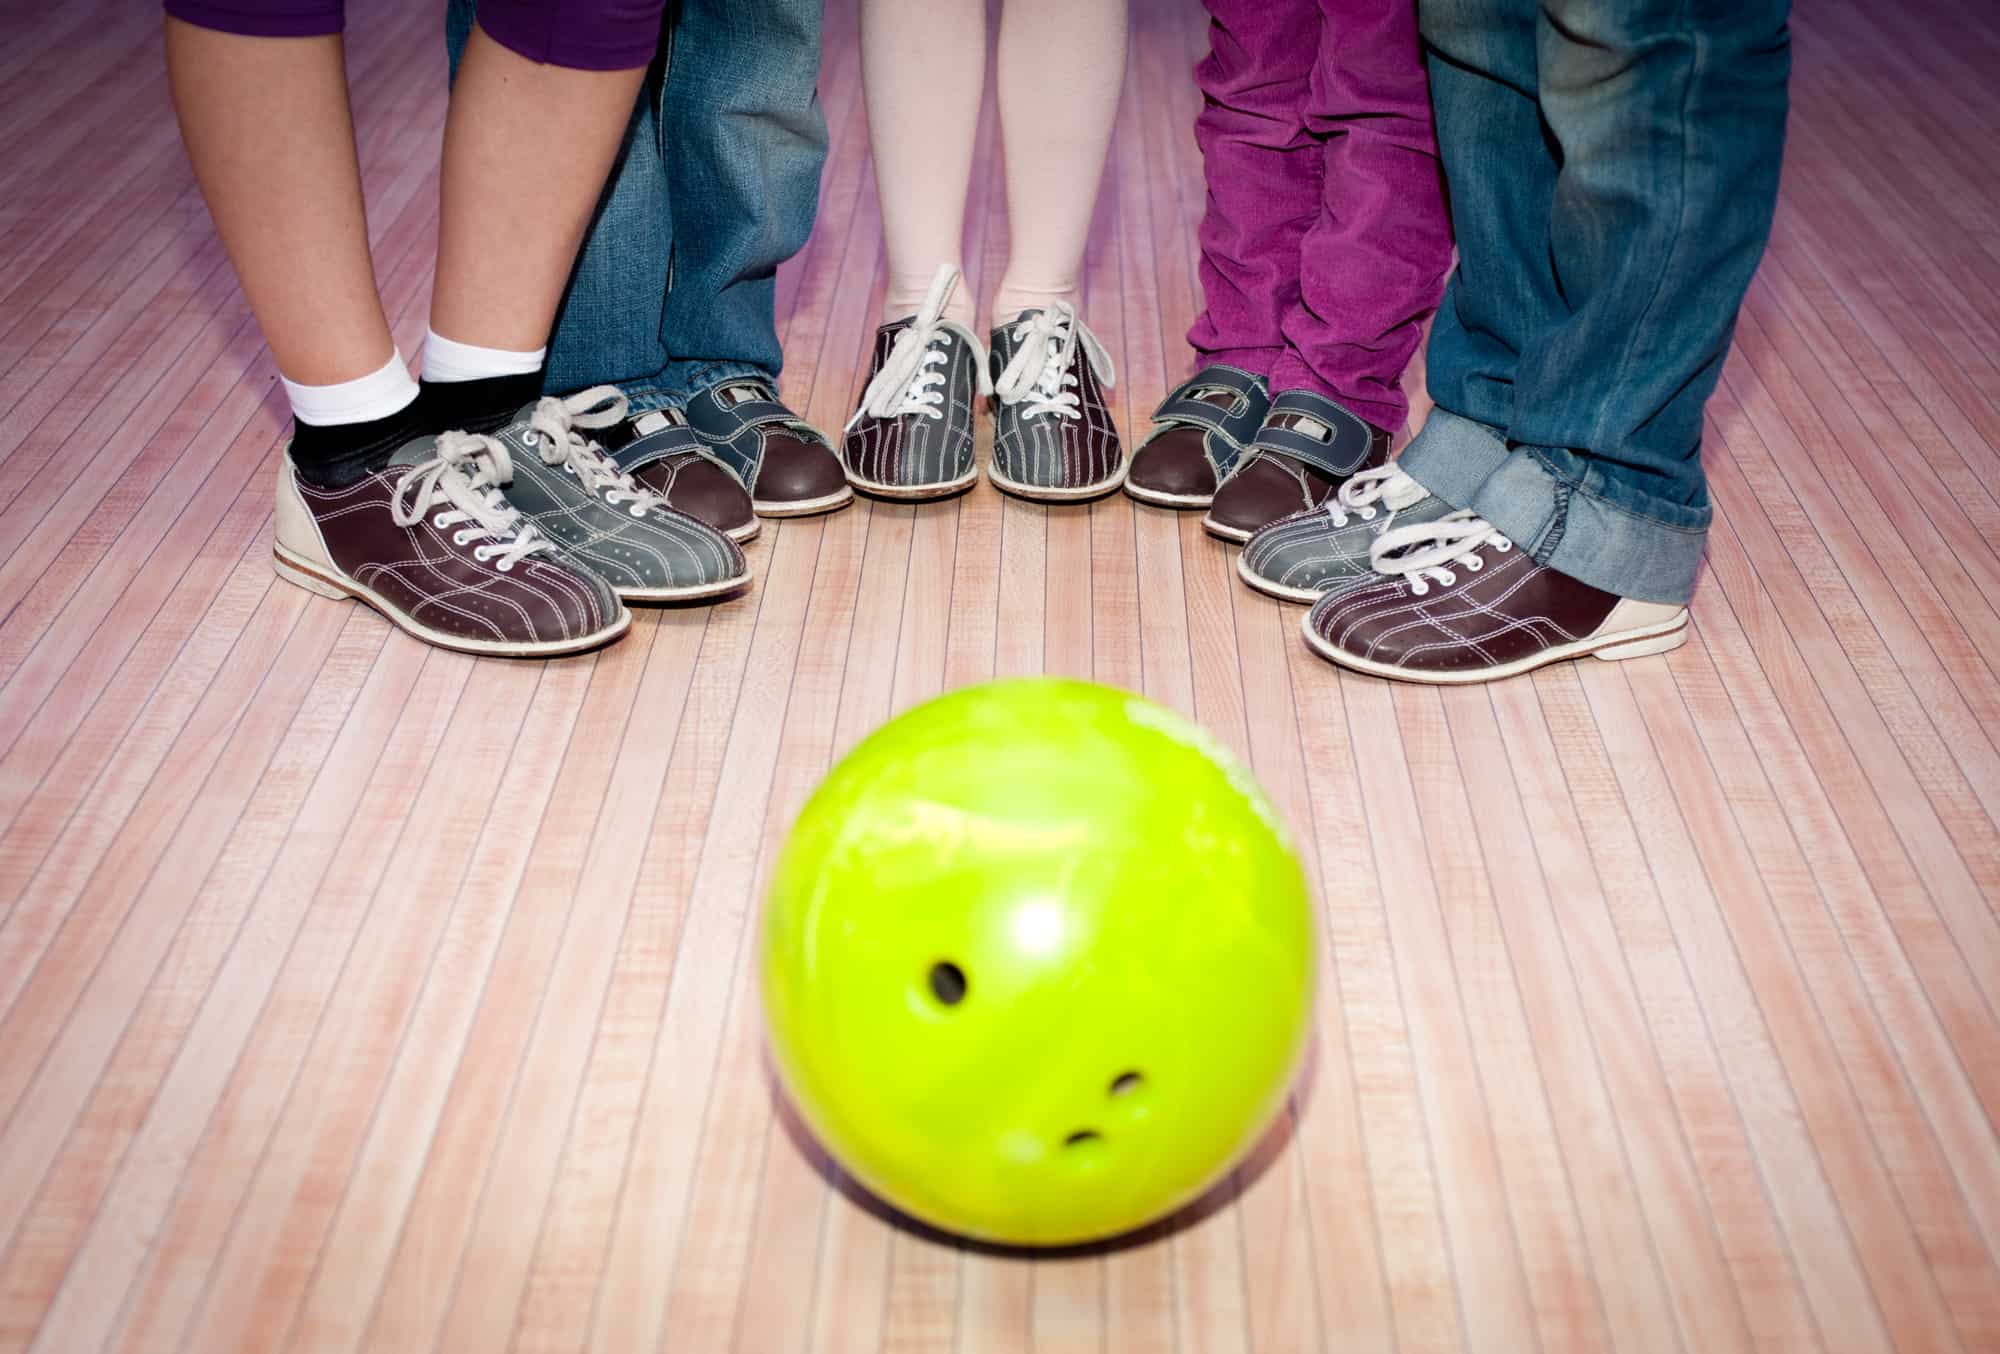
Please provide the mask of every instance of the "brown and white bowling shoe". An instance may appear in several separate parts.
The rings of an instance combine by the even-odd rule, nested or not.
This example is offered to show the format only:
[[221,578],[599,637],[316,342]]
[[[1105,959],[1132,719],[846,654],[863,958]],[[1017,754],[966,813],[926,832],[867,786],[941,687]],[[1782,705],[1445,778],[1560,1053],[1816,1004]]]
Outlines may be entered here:
[[1343,667],[1377,676],[1433,684],[1479,683],[1527,672],[1551,663],[1588,656],[1616,660],[1668,652],[1687,641],[1688,608],[1617,597],[1536,562],[1488,522],[1466,511],[1441,518],[1387,529],[1373,543],[1374,576],[1326,592],[1304,616],[1306,642],[1319,655]]
[[620,637],[632,617],[606,581],[564,562],[556,545],[506,500],[499,487],[513,478],[505,446],[492,438],[449,432],[409,443],[383,468],[339,489],[323,489],[299,479],[288,457],[280,470],[275,520],[274,567],[280,578],[323,596],[361,600],[404,631],[428,643],[469,654],[547,658],[588,650]]
[[1330,398],[1308,390],[1281,391],[1271,400],[1262,423],[1235,466],[1216,491],[1202,525],[1211,535],[1242,544],[1267,525],[1326,503],[1351,476],[1386,464],[1392,441],[1390,431],[1373,426]]

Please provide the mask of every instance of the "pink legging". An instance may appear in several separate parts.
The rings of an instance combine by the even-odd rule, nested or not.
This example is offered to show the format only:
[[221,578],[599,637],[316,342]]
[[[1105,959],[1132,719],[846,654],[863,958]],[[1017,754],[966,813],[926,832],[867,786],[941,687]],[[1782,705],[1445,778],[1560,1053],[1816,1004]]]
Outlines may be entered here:
[[[626,70],[649,65],[659,43],[664,0],[480,0],[478,24],[492,39],[532,62],[584,70]],[[198,27],[253,36],[278,37],[318,36],[342,32],[345,20],[345,0],[164,0],[168,15]]]
[[[992,307],[996,324],[1026,309],[1078,299],[1086,242],[1120,98],[1127,46],[1127,0],[1004,0],[997,44],[997,101],[1004,155],[1010,252]],[[916,312],[940,264],[960,264],[963,225],[985,78],[987,22],[984,0],[861,0],[862,67],[889,273],[882,318],[888,322]],[[946,316],[970,327],[974,303],[969,288],[958,288],[946,308]]]

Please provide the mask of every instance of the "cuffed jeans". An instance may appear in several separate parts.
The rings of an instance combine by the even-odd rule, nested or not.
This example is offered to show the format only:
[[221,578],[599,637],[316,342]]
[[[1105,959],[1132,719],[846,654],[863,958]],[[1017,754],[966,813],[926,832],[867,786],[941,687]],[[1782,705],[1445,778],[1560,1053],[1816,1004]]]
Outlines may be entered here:
[[1205,103],[1196,125],[1209,195],[1199,237],[1205,310],[1188,338],[1205,362],[1236,366],[1267,377],[1274,392],[1305,388],[1330,397],[1379,427],[1399,429],[1408,413],[1400,382],[1450,267],[1451,241],[1412,0],[1204,0],[1211,18],[1209,55],[1196,68]]
[[[632,122],[566,292],[550,342],[546,383],[552,392],[610,383],[625,391],[635,411],[665,407],[726,378],[755,375],[776,379],[783,363],[774,314],[776,269],[804,245],[814,221],[828,136],[817,95],[822,0],[672,0]],[[447,36],[454,68],[473,21],[477,0],[450,0]]]
[[1740,303],[1768,239],[1782,161],[1790,58],[1787,0],[1421,0],[1419,10],[1459,256],[1427,350],[1427,383],[1437,410],[1399,464],[1434,494],[1482,516],[1549,567],[1618,596],[1673,604],[1690,599],[1712,512],[1700,461],[1703,409],[1720,376]]

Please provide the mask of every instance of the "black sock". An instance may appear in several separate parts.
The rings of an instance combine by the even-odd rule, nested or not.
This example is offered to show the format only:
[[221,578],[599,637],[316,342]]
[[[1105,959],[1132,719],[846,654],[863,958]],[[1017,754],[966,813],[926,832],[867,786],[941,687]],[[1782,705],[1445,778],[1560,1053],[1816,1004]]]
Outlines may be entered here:
[[458,382],[421,382],[418,396],[396,413],[368,422],[318,426],[295,420],[290,456],[301,478],[321,488],[342,488],[387,465],[395,452],[411,440],[451,430],[490,434],[507,424],[542,392],[542,372]]
[[301,478],[321,488],[342,488],[387,465],[395,451],[411,440],[436,430],[425,427],[419,411],[419,400],[414,399],[400,410],[383,418],[358,423],[317,425],[295,420],[289,455]]
[[417,404],[422,422],[431,433],[452,430],[491,434],[512,421],[522,408],[536,400],[542,392],[543,372],[536,372],[453,382],[421,381]]

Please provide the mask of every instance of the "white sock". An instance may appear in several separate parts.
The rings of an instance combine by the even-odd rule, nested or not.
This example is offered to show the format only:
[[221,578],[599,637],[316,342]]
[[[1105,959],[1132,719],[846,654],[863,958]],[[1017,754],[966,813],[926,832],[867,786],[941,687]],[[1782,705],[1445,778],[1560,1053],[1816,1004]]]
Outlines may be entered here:
[[320,426],[335,426],[372,421],[388,417],[404,409],[418,396],[418,387],[398,351],[380,370],[353,380],[322,386],[302,385],[280,376],[297,421]]
[[540,371],[545,364],[547,346],[528,352],[517,352],[483,347],[459,342],[440,335],[434,330],[427,330],[423,360],[422,379],[435,383],[470,381],[505,376],[530,374]]

